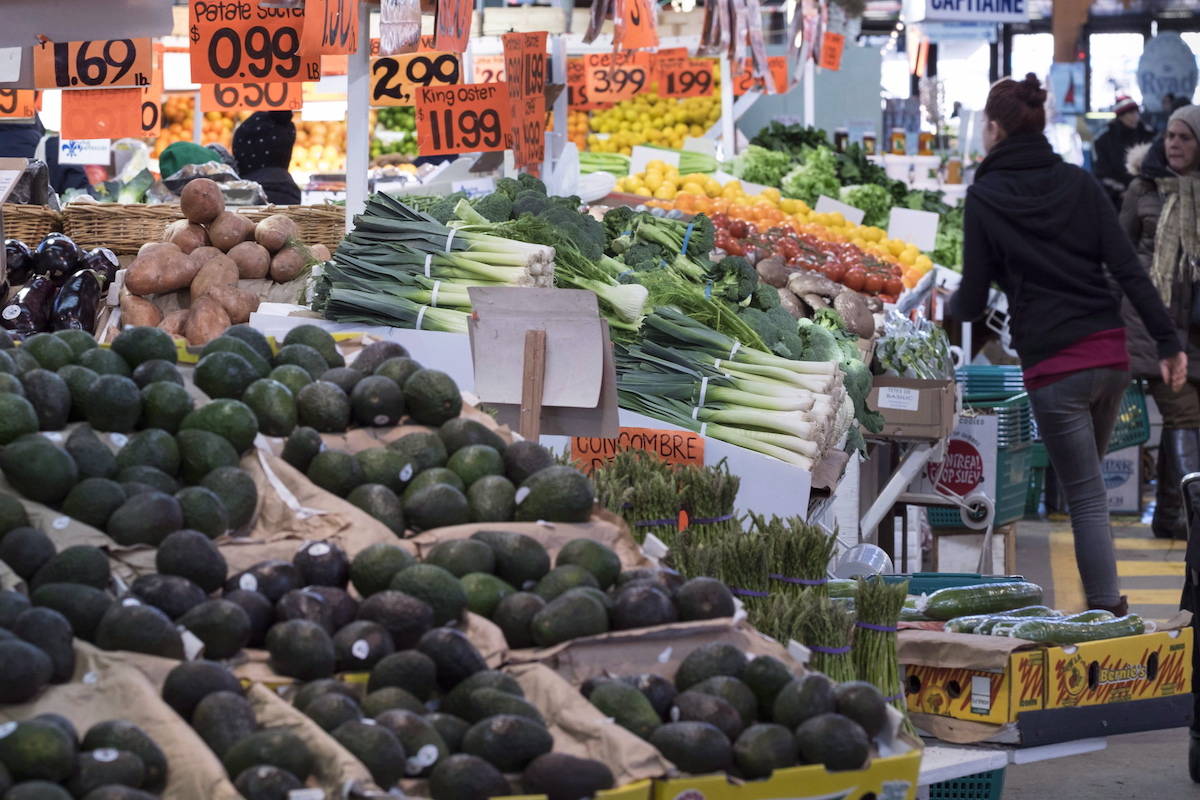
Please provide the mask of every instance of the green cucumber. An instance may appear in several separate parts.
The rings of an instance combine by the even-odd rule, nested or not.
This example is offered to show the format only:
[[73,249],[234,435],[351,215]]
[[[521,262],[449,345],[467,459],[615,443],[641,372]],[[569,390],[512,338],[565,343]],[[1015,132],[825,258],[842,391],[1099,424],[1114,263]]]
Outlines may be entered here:
[[973,632],[979,635],[992,635],[993,632],[997,625],[1008,623],[1015,624],[1026,620],[1035,619],[1041,621],[1055,621],[1063,619],[1059,616],[1036,616],[1024,615],[1016,616],[1004,614],[985,617],[975,628]]
[[977,625],[989,617],[985,615],[973,615],[957,617],[945,622],[944,630],[948,632],[959,633],[973,633]]
[[1024,580],[959,587],[951,587],[935,591],[926,597],[923,612],[933,619],[947,620],[960,616],[983,614],[996,614],[1040,603],[1044,597],[1042,587]]
[[1047,620],[1027,619],[1004,629],[1004,635],[1051,645],[1066,645],[1099,640],[1139,635],[1145,633],[1145,624],[1139,615],[1131,614],[1123,617],[1109,620],[1088,622],[1070,622],[1059,620]]
[[1108,620],[1112,620],[1117,617],[1110,611],[1098,609],[1092,609],[1075,615],[1066,617],[1063,621],[1074,622],[1091,622]]

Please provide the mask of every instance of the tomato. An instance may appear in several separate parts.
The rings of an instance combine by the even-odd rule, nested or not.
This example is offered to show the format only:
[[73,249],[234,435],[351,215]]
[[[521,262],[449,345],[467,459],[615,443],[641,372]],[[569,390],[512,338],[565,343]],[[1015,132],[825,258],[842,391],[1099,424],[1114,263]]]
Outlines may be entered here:
[[748,226],[743,220],[731,220],[728,227],[729,232],[734,238],[739,239],[746,237],[748,233]]
[[864,291],[870,294],[877,294],[884,289],[885,282],[884,278],[877,274],[867,274],[864,285]]
[[841,281],[846,287],[855,291],[859,291],[863,290],[866,280],[866,274],[861,268],[853,267],[846,270]]
[[824,273],[829,279],[841,283],[847,271],[847,266],[844,262],[834,259],[828,262],[825,266]]
[[883,293],[895,297],[902,293],[904,287],[901,278],[893,277],[886,280]]
[[729,239],[723,248],[728,255],[737,256],[745,256],[745,250],[741,244],[736,239]]

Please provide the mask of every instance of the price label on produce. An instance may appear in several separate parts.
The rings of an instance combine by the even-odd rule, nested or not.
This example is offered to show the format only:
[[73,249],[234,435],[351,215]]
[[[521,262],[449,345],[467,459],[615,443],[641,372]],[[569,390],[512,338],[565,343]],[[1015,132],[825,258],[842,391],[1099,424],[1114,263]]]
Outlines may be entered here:
[[764,81],[754,75],[752,58],[743,59],[740,65],[740,71],[735,75],[733,87],[735,96],[740,96],[752,91],[776,94],[786,93],[788,88],[787,65],[787,58],[783,56],[770,56],[768,62],[769,80]]
[[661,68],[662,64],[672,62],[677,59],[686,59],[690,57],[687,48],[682,47],[660,49],[650,57],[650,64],[649,77],[652,82],[656,82],[660,84],[660,89],[663,79],[663,74]]
[[823,34],[821,42],[819,67],[833,71],[840,70],[845,41],[845,35],[828,31]]
[[261,111],[282,110],[298,110],[303,106],[302,86],[290,83],[238,83],[218,84],[201,84],[201,112],[241,110]]
[[307,0],[304,9],[304,20],[300,52],[309,55],[315,54],[328,55],[347,55],[358,51],[359,0]]
[[587,92],[591,101],[595,103],[613,104],[633,97],[647,87],[651,71],[650,67],[651,59],[649,53],[622,51],[609,53],[592,53],[584,56]]
[[434,29],[435,29],[434,46],[438,51],[465,52],[468,42],[473,11],[473,0],[437,0]]
[[547,66],[546,49],[547,31],[529,33],[509,33],[502,37],[512,119],[515,130],[513,144],[515,166],[521,168],[540,164],[544,159],[544,138],[546,122],[545,101],[546,70]]
[[0,90],[0,118],[31,118],[40,110],[41,100],[41,92],[37,90],[26,90],[6,88]]
[[506,78],[504,67],[504,54],[486,54],[484,55],[475,55],[473,59],[474,83],[505,82]]
[[261,8],[255,3],[245,1],[215,3],[204,0],[191,0],[189,7],[189,27],[191,78],[196,83],[225,83],[233,81],[292,82],[320,80],[320,59],[318,53],[302,53],[301,48],[304,13],[302,9]]
[[512,121],[507,83],[493,83],[489,84],[472,84],[444,87],[421,87],[417,89],[415,114],[419,151],[421,155],[445,155],[474,152],[503,150],[510,146]]
[[61,138],[74,140],[81,139],[100,139],[139,138],[143,137],[143,89],[64,90],[62,94]]
[[411,106],[415,104],[416,90],[421,87],[455,85],[461,83],[461,59],[457,53],[438,53],[434,52],[379,57],[371,60],[371,106]]
[[711,96],[715,84],[714,65],[713,60],[684,58],[671,60],[661,64],[661,76],[659,89],[661,96],[679,98]]
[[587,474],[610,463],[621,451],[640,450],[654,455],[667,464],[704,466],[705,439],[697,433],[679,430],[621,427],[618,438],[571,437],[571,454],[576,467]]
[[146,86],[150,84],[153,67],[153,50],[150,38],[95,41],[61,42],[43,42],[33,47],[35,87],[43,89],[64,88],[89,88]]
[[614,13],[614,43],[618,49],[629,50],[658,47],[659,42],[656,25],[655,5],[649,0],[615,0]]
[[141,106],[142,138],[157,138],[161,130],[162,116],[162,105],[164,94],[164,80],[163,69],[164,47],[161,43],[154,43],[153,48],[153,59],[154,67],[150,86],[142,89]]
[[593,102],[588,91],[587,78],[587,71],[584,58],[568,58],[567,65],[568,89],[568,105],[571,110],[580,111],[586,111],[603,109],[609,107],[608,104]]

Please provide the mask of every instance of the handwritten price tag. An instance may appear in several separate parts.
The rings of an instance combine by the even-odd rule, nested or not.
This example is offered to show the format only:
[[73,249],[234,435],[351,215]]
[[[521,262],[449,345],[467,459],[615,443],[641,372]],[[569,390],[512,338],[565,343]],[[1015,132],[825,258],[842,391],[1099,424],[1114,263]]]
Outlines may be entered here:
[[651,71],[649,53],[623,51],[612,53],[592,53],[584,56],[587,91],[592,102],[611,104],[631,98],[643,90],[648,84]]
[[714,65],[710,59],[674,59],[662,65],[662,78],[660,82],[660,92],[663,96],[679,98],[709,96],[713,93],[714,83]]
[[191,78],[196,83],[225,83],[233,81],[290,82],[315,81],[321,79],[319,53],[301,53],[301,35],[304,25],[303,9],[262,8],[251,2],[212,3],[205,0],[191,0],[189,7],[189,27]]
[[150,86],[142,89],[141,106],[141,123],[142,129],[141,136],[145,138],[157,138],[161,130],[162,114],[161,107],[164,94],[164,82],[163,69],[164,47],[161,43],[154,43],[153,48],[153,60],[154,66],[152,80]]
[[371,59],[371,106],[411,106],[415,104],[416,90],[421,87],[453,85],[461,83],[462,75],[460,56],[455,53],[414,53],[405,55],[387,56]]
[[512,119],[507,84],[503,83],[472,84],[449,87],[420,87],[416,94],[416,123],[420,155],[447,155],[461,153],[503,150],[507,148],[506,133],[512,129]]
[[315,54],[326,55],[347,55],[358,51],[359,0],[307,0],[304,10],[304,20],[300,52],[308,56]]
[[587,84],[587,71],[584,58],[569,58],[567,64],[568,88],[568,105],[570,109],[577,111],[586,111],[602,109],[609,107],[606,103],[593,102],[590,97]]
[[[433,44],[435,36],[430,35],[423,35],[419,37],[418,52],[431,52],[435,51]],[[369,54],[371,58],[379,57],[380,53],[380,39],[373,36],[370,40],[370,47]]]
[[474,82],[479,83],[502,82],[506,81],[503,54],[488,54],[484,55],[476,55],[473,60]]
[[823,35],[821,43],[819,67],[834,71],[840,70],[846,37],[842,34],[827,31]]
[[753,73],[753,64],[751,58],[743,59],[740,65],[740,70],[734,78],[734,96],[740,96],[752,91],[758,91],[767,93],[778,94],[786,93],[788,88],[787,61],[786,56],[772,56],[767,59],[770,80],[765,81],[756,77]]
[[666,463],[680,465],[692,464],[702,466],[704,462],[705,439],[694,432],[659,429],[621,427],[617,439],[582,437],[571,437],[571,454],[577,468],[589,474],[596,468],[604,466],[613,460],[619,452],[630,450],[643,450],[656,456]]
[[76,90],[62,91],[62,139],[116,139],[128,137],[139,138],[143,136],[143,90],[135,88],[128,89]]
[[202,112],[215,111],[246,110],[256,111],[263,110],[299,110],[303,104],[302,87],[288,83],[240,83],[236,84],[201,84],[201,108]]
[[41,99],[41,92],[37,90],[23,90],[7,88],[0,90],[0,118],[32,118],[39,110]]
[[461,53],[465,51],[468,41],[473,12],[473,3],[469,0],[437,0],[435,19],[435,30],[434,45],[437,50]]
[[34,80],[36,88],[81,88],[149,85],[153,68],[153,52],[150,38],[97,41],[63,42],[43,42],[33,47],[34,63]]
[[628,50],[657,47],[659,43],[654,4],[648,0],[615,0],[614,15],[614,43],[619,49]]
[[547,65],[546,51],[547,31],[529,33],[509,33],[502,37],[507,81],[515,135],[513,144],[515,165],[519,168],[539,164],[544,160],[545,100],[546,69]]

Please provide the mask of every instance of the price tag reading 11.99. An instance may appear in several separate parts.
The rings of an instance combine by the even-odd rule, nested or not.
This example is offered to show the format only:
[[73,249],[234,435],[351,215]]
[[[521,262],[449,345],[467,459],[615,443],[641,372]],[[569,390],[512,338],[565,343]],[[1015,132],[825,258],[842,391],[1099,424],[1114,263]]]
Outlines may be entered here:
[[37,88],[86,88],[146,86],[150,84],[153,67],[153,51],[151,39],[145,38],[98,41],[60,42],[42,42],[32,48],[34,59],[34,83]]
[[455,53],[419,53],[371,58],[371,106],[413,106],[416,100],[416,90],[422,87],[452,85],[458,84],[462,81],[460,56]]
[[320,54],[301,55],[301,34],[304,24],[303,10],[270,8],[262,8],[251,2],[207,2],[203,0],[191,0],[189,8],[189,45],[192,80],[197,83],[266,82],[294,82],[320,80]]
[[510,146],[512,122],[507,84],[494,83],[438,87],[422,87],[416,91],[416,126],[420,155],[444,155],[461,153],[504,150]]

